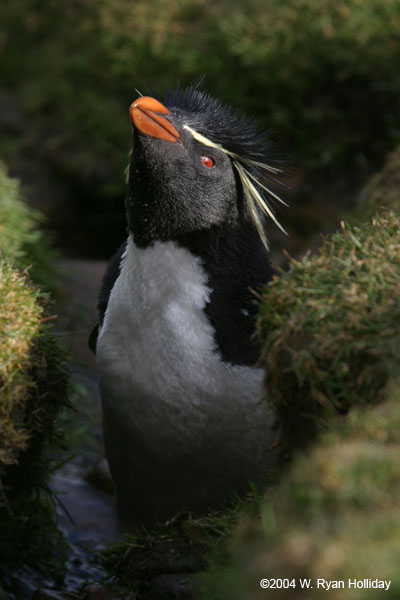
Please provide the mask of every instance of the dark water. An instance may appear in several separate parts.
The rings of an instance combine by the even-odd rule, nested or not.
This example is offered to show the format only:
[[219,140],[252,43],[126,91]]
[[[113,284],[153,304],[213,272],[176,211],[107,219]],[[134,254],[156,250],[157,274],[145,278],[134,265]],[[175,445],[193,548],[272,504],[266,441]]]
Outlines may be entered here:
[[105,576],[96,559],[96,553],[102,549],[106,543],[114,540],[117,536],[116,514],[112,495],[98,490],[86,480],[89,460],[84,453],[77,456],[56,472],[51,482],[51,489],[58,496],[57,509],[57,525],[68,544],[67,560],[65,564],[65,577],[57,581],[23,565],[16,571],[8,574],[3,580],[4,588],[13,591],[5,595],[8,600],[30,600],[37,589],[54,589],[65,592],[79,593],[85,585],[98,582]]
[[58,526],[70,545],[70,554],[66,565],[67,571],[63,587],[67,591],[77,592],[87,583],[92,583],[99,580],[104,574],[94,562],[94,553],[102,548],[104,544],[116,538],[116,522],[114,504],[112,496],[98,490],[85,480],[87,469],[86,462],[78,459],[73,462],[66,464],[61,470],[57,472],[52,482],[52,489],[58,496],[62,504],[58,504]]
[[72,371],[72,382],[76,390],[75,411],[72,421],[72,425],[77,433],[73,447],[74,457],[54,474],[51,487],[59,500],[57,504],[58,526],[71,548],[67,566],[67,573],[64,583],[64,589],[75,592],[80,590],[84,584],[98,580],[103,574],[94,563],[94,553],[104,547],[105,543],[112,541],[117,538],[117,525],[114,499],[112,495],[103,491],[88,481],[88,475],[104,456],[104,449],[102,437],[100,400],[96,375],[91,370],[74,367]]

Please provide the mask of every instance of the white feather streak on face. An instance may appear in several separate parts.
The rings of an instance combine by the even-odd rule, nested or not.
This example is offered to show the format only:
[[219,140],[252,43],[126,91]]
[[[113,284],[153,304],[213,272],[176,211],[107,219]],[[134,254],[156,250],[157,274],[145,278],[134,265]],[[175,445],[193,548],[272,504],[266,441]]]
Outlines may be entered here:
[[267,251],[269,250],[269,243],[266,237],[264,229],[260,218],[255,206],[253,197],[249,189],[246,185],[244,180],[242,179],[243,175],[240,171],[240,165],[235,165],[238,171],[243,184],[243,188],[245,196],[246,201],[249,209],[250,215],[254,223],[261,240],[264,246]]
[[[273,167],[264,163],[259,162],[252,159],[242,158],[243,161],[254,166],[257,166],[271,172],[276,174],[283,173],[283,171],[277,167]],[[238,154],[236,156],[239,158]]]
[[[236,167],[242,180],[245,184],[245,187],[248,188],[251,195],[256,201],[259,206],[274,222],[283,233],[287,233],[286,232],[277,220],[275,216],[258,191],[250,180],[248,172],[239,164],[235,164]],[[257,181],[253,176],[252,178]]]
[[250,165],[257,166],[272,173],[277,174],[284,172],[280,169],[272,166],[249,158],[243,157],[233,152],[229,151],[219,144],[210,140],[192,128],[187,125],[184,125],[184,128],[189,131],[196,140],[205,145],[211,147],[215,148],[221,151],[230,156]]
[[249,209],[250,215],[256,227],[258,233],[264,246],[268,251],[269,245],[265,235],[262,223],[256,209],[256,203],[260,210],[265,214],[271,218],[279,229],[284,233],[288,234],[278,221],[270,208],[252,182],[251,179],[271,196],[286,206],[288,204],[266,186],[262,184],[243,166],[243,163],[250,165],[259,167],[274,174],[282,173],[282,170],[254,160],[242,157],[235,153],[229,151],[219,144],[212,141],[186,124],[184,127],[193,137],[197,141],[206,146],[214,148],[223,152],[233,159],[233,164],[238,173],[242,183],[246,201]]
[[247,175],[253,179],[257,184],[258,185],[266,191],[277,200],[284,205],[284,206],[289,207],[288,203],[287,203],[269,188],[258,181],[250,172],[246,171]]

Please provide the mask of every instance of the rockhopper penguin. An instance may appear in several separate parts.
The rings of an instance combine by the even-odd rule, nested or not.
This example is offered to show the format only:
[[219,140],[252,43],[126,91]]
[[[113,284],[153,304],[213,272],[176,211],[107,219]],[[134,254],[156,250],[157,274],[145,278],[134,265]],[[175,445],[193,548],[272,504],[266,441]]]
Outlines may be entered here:
[[129,108],[133,127],[133,149],[129,168],[127,206],[129,238],[110,263],[103,282],[99,303],[100,319],[96,344],[97,364],[103,410],[103,423],[106,452],[114,482],[121,524],[126,530],[169,518],[182,509],[199,512],[217,508],[235,493],[244,493],[251,482],[263,487],[276,461],[274,415],[263,399],[263,369],[255,367],[259,352],[254,335],[256,306],[254,292],[271,279],[273,272],[266,251],[263,212],[276,220],[269,204],[272,198],[279,199],[269,185],[280,171],[270,156],[270,148],[253,122],[194,87],[169,92],[163,103],[151,97],[140,97]]

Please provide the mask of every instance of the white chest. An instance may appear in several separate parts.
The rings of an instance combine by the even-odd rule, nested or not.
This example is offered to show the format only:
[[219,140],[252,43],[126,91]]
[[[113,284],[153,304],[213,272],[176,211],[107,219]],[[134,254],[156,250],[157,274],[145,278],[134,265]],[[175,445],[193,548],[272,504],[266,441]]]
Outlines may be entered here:
[[98,343],[97,351],[101,385],[131,413],[140,410],[167,418],[193,411],[207,420],[232,408],[232,404],[247,406],[261,401],[261,392],[262,371],[258,369],[228,365],[221,360],[216,347],[212,328],[203,309],[208,301],[210,292],[200,259],[171,242],[157,243],[150,248],[138,249],[130,239],[119,278],[112,291]]

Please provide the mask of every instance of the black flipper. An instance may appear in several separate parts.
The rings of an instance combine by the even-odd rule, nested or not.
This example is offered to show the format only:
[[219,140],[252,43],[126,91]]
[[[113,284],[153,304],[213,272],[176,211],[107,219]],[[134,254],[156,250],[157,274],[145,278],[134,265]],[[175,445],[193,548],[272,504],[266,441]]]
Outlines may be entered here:
[[97,323],[90,333],[88,340],[88,345],[91,351],[95,354],[96,354],[96,348],[97,340],[99,329],[99,323]]
[[99,322],[92,330],[88,340],[88,344],[93,353],[96,353],[96,346],[99,329],[102,324],[107,307],[110,294],[114,286],[114,284],[120,273],[121,262],[122,256],[126,248],[126,242],[124,242],[110,260],[107,266],[103,279],[99,294],[97,307],[99,314]]

